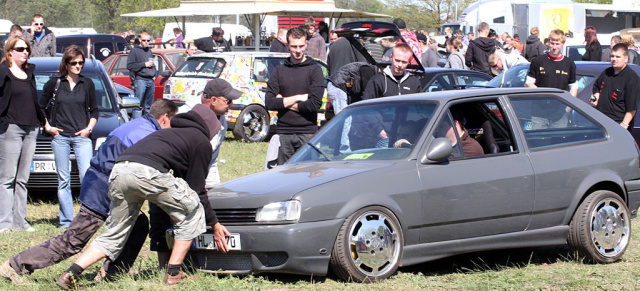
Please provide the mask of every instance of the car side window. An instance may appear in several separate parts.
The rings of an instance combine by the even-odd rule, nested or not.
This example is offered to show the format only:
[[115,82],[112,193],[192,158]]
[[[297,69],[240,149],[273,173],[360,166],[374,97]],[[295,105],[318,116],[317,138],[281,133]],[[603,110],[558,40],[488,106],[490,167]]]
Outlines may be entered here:
[[264,58],[256,58],[254,59],[253,68],[253,73],[255,82],[267,82],[268,80],[268,71],[266,62]]
[[490,79],[483,77],[479,75],[464,73],[457,73],[456,76],[457,84],[460,85],[470,85],[483,86],[487,84]]
[[443,115],[441,119],[437,124],[435,129],[433,132],[433,138],[439,138],[443,137],[448,139],[451,143],[453,147],[453,151],[450,157],[452,159],[456,159],[464,157],[463,152],[459,138],[457,133],[455,129],[454,123],[449,111],[448,111]]
[[578,93],[582,92],[596,77],[594,76],[581,75],[577,75]]
[[157,71],[160,72],[167,70],[171,71],[170,70],[170,67],[169,67],[161,56],[157,55],[155,55],[155,62],[157,66]]
[[110,75],[115,76],[129,76],[129,71],[126,66],[127,64],[127,56],[123,55],[119,56],[118,56],[112,69]]
[[562,101],[557,96],[536,96],[534,97],[510,97],[510,101],[517,116],[520,127],[523,129],[526,141],[530,148],[536,149],[554,146],[598,140],[604,139],[606,135],[603,129],[585,115],[574,108],[573,106]]
[[453,84],[455,84],[454,80],[452,75],[448,74],[443,74],[436,76],[432,82],[428,85],[426,86],[425,91],[426,92],[433,92],[440,91],[449,90],[453,89]]

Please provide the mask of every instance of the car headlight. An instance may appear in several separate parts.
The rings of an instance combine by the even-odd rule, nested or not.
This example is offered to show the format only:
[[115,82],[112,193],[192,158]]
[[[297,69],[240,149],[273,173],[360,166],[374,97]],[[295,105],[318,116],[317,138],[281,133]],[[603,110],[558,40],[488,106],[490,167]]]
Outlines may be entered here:
[[94,152],[98,150],[98,149],[102,144],[103,143],[106,141],[106,137],[99,137],[101,138],[97,138],[95,144]]
[[259,208],[256,214],[256,221],[261,222],[288,221],[294,221],[300,219],[301,206],[300,202],[296,200],[289,200],[291,201],[279,202],[271,203]]

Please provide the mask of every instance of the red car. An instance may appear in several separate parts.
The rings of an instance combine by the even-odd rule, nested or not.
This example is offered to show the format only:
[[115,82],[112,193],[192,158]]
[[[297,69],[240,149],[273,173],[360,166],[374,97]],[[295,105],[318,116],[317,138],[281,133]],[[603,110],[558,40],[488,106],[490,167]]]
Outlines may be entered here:
[[[178,66],[185,60],[182,56],[184,49],[153,49],[152,52],[156,59],[156,63],[159,74],[155,81],[155,91],[154,100],[161,99],[163,95],[163,91],[165,83]],[[132,89],[131,82],[129,75],[129,70],[126,68],[128,53],[123,52],[119,52],[110,56],[103,61],[103,63],[111,79],[116,83]]]

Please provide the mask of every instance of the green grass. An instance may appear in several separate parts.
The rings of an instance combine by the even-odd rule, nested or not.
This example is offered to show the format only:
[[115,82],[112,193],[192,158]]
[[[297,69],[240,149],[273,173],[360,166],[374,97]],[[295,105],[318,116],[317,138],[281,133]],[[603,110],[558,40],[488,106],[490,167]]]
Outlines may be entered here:
[[[200,274],[199,280],[171,288],[162,285],[164,274],[157,271],[155,254],[149,251],[148,244],[144,247],[133,269],[134,274],[123,275],[117,282],[92,284],[100,263],[87,269],[81,283],[89,290],[281,290],[565,290],[640,290],[640,256],[638,219],[633,222],[631,243],[621,262],[607,265],[596,265],[584,264],[574,259],[566,247],[555,247],[496,251],[461,255],[423,264],[401,268],[398,273],[388,280],[370,284],[347,283],[332,277],[295,276],[275,274],[240,277],[231,277]],[[57,227],[58,211],[57,204],[41,203],[29,203],[28,208],[28,219],[38,231],[33,233],[15,232],[0,234],[0,260],[3,261],[23,250],[61,233]],[[263,170],[267,143],[251,144],[226,140],[220,158],[220,170],[223,181]],[[0,280],[0,290],[57,290],[55,282],[63,271],[71,265],[74,257],[57,265],[36,271],[23,286],[15,286],[4,280]]]

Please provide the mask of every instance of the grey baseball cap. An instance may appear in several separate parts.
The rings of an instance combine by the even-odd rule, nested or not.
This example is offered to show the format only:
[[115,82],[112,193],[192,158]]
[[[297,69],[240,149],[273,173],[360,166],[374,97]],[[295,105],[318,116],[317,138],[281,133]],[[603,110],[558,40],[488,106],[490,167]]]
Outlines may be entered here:
[[224,97],[229,100],[233,100],[237,99],[242,96],[242,92],[233,88],[228,82],[222,79],[213,79],[207,83],[203,91],[206,97],[210,97],[214,96],[219,97]]

